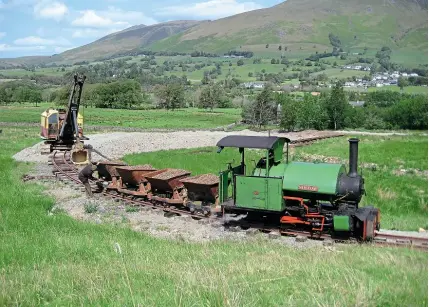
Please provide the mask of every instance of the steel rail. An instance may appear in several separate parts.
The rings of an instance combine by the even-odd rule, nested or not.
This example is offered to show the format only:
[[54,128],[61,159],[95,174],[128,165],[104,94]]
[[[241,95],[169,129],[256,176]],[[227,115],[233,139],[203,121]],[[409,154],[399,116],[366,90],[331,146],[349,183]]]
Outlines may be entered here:
[[[239,221],[229,221],[224,225],[226,229],[231,227],[250,228],[256,229],[264,233],[269,233],[276,232],[282,235],[295,237],[299,236],[303,236],[310,239],[327,240],[344,243],[354,243],[358,242],[357,240],[345,239],[333,237],[326,233],[318,234],[312,234],[307,231],[281,229],[280,227],[264,226],[257,222],[252,223],[248,221],[242,223]],[[180,215],[187,215],[199,220],[204,219],[208,222],[213,221],[223,221],[222,218],[213,215],[211,216],[197,215],[187,210],[178,209],[173,206],[167,206],[146,201],[147,200],[137,199],[132,196],[128,196],[118,194],[113,191],[102,191],[103,195],[112,199],[136,206],[140,206],[177,214]],[[399,247],[404,247],[421,250],[428,251],[428,238],[405,235],[388,234],[376,231],[374,240],[370,242],[362,242],[364,244],[376,246]],[[69,151],[65,151],[61,157],[57,157],[58,151],[55,151],[51,158],[53,167],[56,171],[56,177],[61,179],[60,174],[77,184],[82,185],[81,181],[77,178],[78,174],[78,170],[74,164],[70,163],[70,158],[65,158]],[[95,182],[90,180],[91,185]],[[61,160],[58,164],[58,158]]]

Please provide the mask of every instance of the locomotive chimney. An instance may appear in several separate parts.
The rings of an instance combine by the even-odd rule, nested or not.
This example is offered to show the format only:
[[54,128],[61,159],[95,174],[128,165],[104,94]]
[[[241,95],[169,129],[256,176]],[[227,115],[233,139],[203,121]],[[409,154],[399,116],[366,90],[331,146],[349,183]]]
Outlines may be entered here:
[[355,138],[350,138],[349,141],[349,171],[348,176],[351,177],[356,177],[358,174],[357,170],[358,156],[358,145],[359,139]]

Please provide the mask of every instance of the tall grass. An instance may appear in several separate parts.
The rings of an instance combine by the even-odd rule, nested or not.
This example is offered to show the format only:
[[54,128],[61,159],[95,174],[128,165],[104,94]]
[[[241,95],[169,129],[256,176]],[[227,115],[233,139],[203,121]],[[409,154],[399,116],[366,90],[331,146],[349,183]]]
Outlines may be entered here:
[[[124,227],[116,228],[110,225],[98,225],[77,221],[63,214],[48,215],[54,202],[42,194],[37,184],[20,183],[19,177],[30,166],[13,162],[10,156],[17,151],[38,141],[33,135],[36,131],[29,128],[4,131],[0,136],[0,256],[0,306],[16,305],[29,306],[49,305],[68,306],[84,305],[109,306],[246,306],[414,306],[427,305],[427,254],[407,249],[378,248],[369,246],[342,246],[335,249],[295,249],[257,237],[252,241],[241,242],[221,241],[203,244],[192,244],[176,241],[157,239]],[[114,247],[116,242],[120,245],[120,255]]]

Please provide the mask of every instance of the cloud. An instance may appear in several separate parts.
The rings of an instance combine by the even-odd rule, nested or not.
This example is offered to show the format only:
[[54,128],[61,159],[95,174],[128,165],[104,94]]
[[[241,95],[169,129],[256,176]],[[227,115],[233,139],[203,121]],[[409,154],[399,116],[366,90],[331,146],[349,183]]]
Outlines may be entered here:
[[61,20],[68,11],[68,7],[63,3],[55,1],[46,0],[42,0],[42,1],[37,2],[35,6],[34,7],[34,13],[37,17],[49,19],[53,19],[58,21]]
[[24,51],[45,50],[46,48],[46,46],[16,46],[5,44],[0,44],[0,51]]
[[158,23],[158,21],[153,18],[147,16],[141,12],[135,11],[125,11],[120,9],[113,6],[109,6],[107,11],[105,11],[99,12],[103,15],[114,20],[125,20],[131,24],[133,25],[137,25],[141,24],[150,25]]
[[82,16],[72,21],[72,25],[77,26],[90,27],[99,28],[115,26],[122,26],[126,27],[130,24],[128,22],[120,21],[113,21],[112,19],[98,15],[94,10],[85,10],[87,11],[82,11]]
[[236,0],[211,0],[204,2],[199,2],[187,5],[175,6],[171,6],[163,8],[156,12],[157,15],[162,16],[190,16],[202,18],[220,18],[229,16],[253,10],[262,8],[262,6],[254,2],[243,2],[241,3]]
[[0,32],[0,38],[4,37],[5,35],[6,37],[6,32]]
[[54,46],[52,45],[67,46],[72,44],[66,39],[62,37],[61,37],[54,39],[48,39],[42,38],[38,36],[27,36],[29,37],[20,38],[15,40],[14,43],[15,45],[24,46],[28,45],[33,46],[38,46],[36,45],[43,46]]
[[99,11],[92,10],[88,10],[80,11],[80,16],[71,22],[72,25],[78,27],[103,28],[113,28],[121,30],[130,26],[138,24],[146,24],[148,25],[157,23],[158,22],[154,19],[146,16],[142,13],[137,11],[125,11],[115,7],[109,6],[107,10]]
[[119,28],[104,29],[82,28],[84,29],[78,29],[73,31],[72,36],[74,38],[96,38],[108,35],[109,34],[123,30]]

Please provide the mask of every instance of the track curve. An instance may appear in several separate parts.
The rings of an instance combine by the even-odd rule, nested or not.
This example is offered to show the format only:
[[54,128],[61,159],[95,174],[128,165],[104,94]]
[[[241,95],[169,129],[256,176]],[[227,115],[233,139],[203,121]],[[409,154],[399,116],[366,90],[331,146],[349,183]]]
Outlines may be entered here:
[[[265,233],[277,233],[280,235],[299,237],[305,237],[313,239],[328,240],[351,243],[358,242],[354,240],[348,241],[332,238],[327,233],[316,237],[311,236],[308,232],[300,231],[284,231],[277,227],[246,222],[242,224],[238,222],[225,223],[225,219],[219,215],[206,216],[192,213],[187,210],[181,210],[176,207],[156,204],[130,196],[125,196],[118,194],[114,191],[105,190],[101,192],[104,197],[109,198],[127,205],[144,207],[156,210],[161,210],[166,213],[170,213],[178,215],[187,215],[199,220],[204,219],[207,223],[223,221],[225,228],[235,227],[246,228],[253,228]],[[377,232],[374,241],[367,243],[378,246],[386,246],[405,247],[424,251],[428,251],[428,238],[407,235],[393,234],[388,234],[381,232]],[[79,185],[83,183],[78,179],[79,169],[70,161],[70,151],[61,152],[56,150],[50,157],[50,163],[53,167],[53,172],[57,180],[66,180]],[[98,188],[95,182],[90,180],[91,187],[95,190]]]

